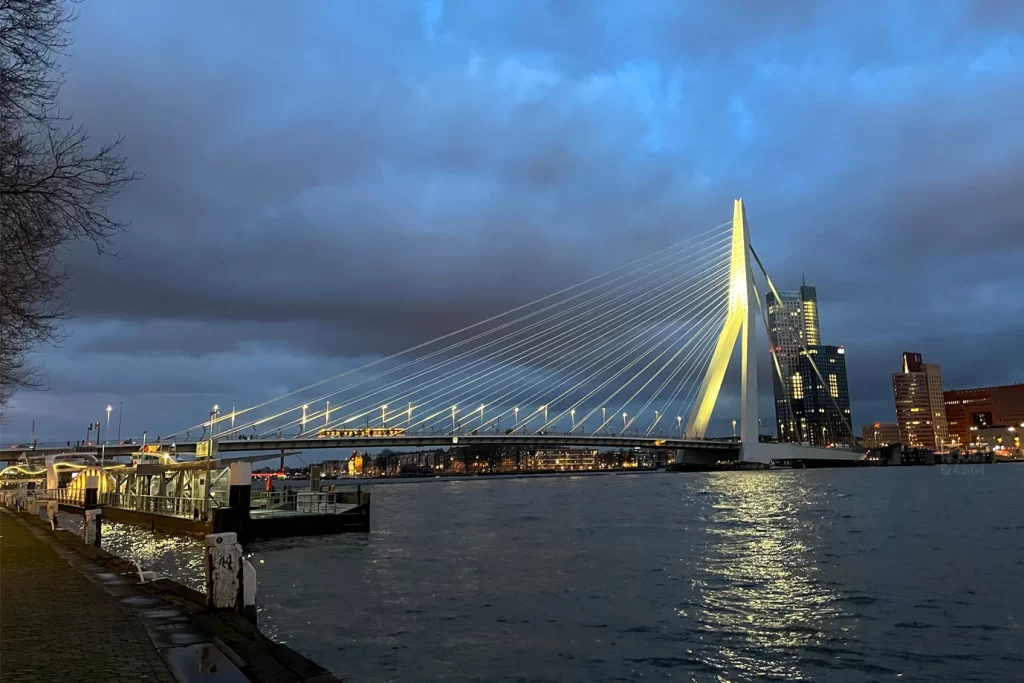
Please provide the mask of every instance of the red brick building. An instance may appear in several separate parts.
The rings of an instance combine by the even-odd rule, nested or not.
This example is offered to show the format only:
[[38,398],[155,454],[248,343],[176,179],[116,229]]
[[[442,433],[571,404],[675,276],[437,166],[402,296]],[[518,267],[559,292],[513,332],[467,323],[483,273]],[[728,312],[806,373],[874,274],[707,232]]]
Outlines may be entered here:
[[993,387],[944,391],[943,395],[950,439],[957,444],[971,444],[971,427],[999,426],[1020,428],[1024,421],[1024,384]]

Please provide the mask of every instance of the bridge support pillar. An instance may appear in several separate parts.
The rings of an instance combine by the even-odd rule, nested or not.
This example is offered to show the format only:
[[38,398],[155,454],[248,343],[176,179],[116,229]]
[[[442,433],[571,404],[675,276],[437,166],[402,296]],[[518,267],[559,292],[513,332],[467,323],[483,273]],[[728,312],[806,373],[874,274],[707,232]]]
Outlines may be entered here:
[[701,384],[693,412],[687,422],[687,433],[698,439],[704,438],[723,382],[728,363],[739,340],[741,349],[741,391],[740,438],[741,442],[740,461],[765,461],[759,448],[756,353],[755,339],[757,296],[751,264],[749,227],[742,198],[734,201],[732,230],[728,312],[714,350],[708,371]]

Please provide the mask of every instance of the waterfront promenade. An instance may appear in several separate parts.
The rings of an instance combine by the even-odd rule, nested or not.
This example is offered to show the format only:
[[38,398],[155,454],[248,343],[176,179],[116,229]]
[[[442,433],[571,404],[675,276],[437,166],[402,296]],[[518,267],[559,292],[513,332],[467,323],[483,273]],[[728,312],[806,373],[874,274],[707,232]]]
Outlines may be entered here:
[[142,618],[72,566],[57,551],[56,541],[14,515],[0,512],[0,681],[7,683],[38,681],[59,681],[63,683],[119,683],[125,681],[146,681],[174,683],[174,679],[149,636]]

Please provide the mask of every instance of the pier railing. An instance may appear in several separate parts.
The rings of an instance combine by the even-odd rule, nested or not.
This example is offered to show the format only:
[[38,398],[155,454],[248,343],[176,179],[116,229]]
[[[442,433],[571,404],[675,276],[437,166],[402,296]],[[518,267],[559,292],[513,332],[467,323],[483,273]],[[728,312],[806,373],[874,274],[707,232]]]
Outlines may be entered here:
[[[175,517],[190,518],[196,519],[204,516],[204,500],[195,498],[145,495],[130,493],[105,493],[100,496],[100,501],[102,505],[123,509]],[[214,501],[215,508],[218,502]]]
[[38,500],[55,500],[60,504],[65,505],[84,506],[85,489],[59,488],[57,489],[37,489],[35,495]]
[[279,491],[252,491],[250,502],[251,510],[261,516],[305,514],[326,515],[343,513],[361,504],[368,504],[369,494],[358,491],[328,491],[318,492],[293,489],[283,489]]

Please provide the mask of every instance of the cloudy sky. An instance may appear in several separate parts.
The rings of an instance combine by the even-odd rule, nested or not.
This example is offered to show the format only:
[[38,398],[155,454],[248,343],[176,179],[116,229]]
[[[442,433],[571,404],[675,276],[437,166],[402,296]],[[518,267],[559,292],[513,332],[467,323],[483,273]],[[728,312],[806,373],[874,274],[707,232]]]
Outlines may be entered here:
[[[824,341],[847,347],[855,424],[894,420],[890,376],[908,349],[942,365],[946,388],[1023,382],[1024,315],[1024,3],[981,0],[974,2],[722,2],[557,0],[384,2],[217,2],[88,0],[81,6],[61,104],[100,141],[124,134],[124,151],[143,178],[123,193],[112,210],[133,223],[115,260],[81,247],[65,255],[70,274],[68,339],[38,354],[48,380],[47,391],[19,393],[9,411],[3,441],[27,439],[32,419],[42,440],[81,438],[106,405],[124,403],[124,435],[167,432],[202,420],[213,403],[247,405],[520,304],[729,219],[734,196],[746,199],[755,246],[780,287],[817,284]],[[771,415],[766,355],[762,367],[762,413]]]

